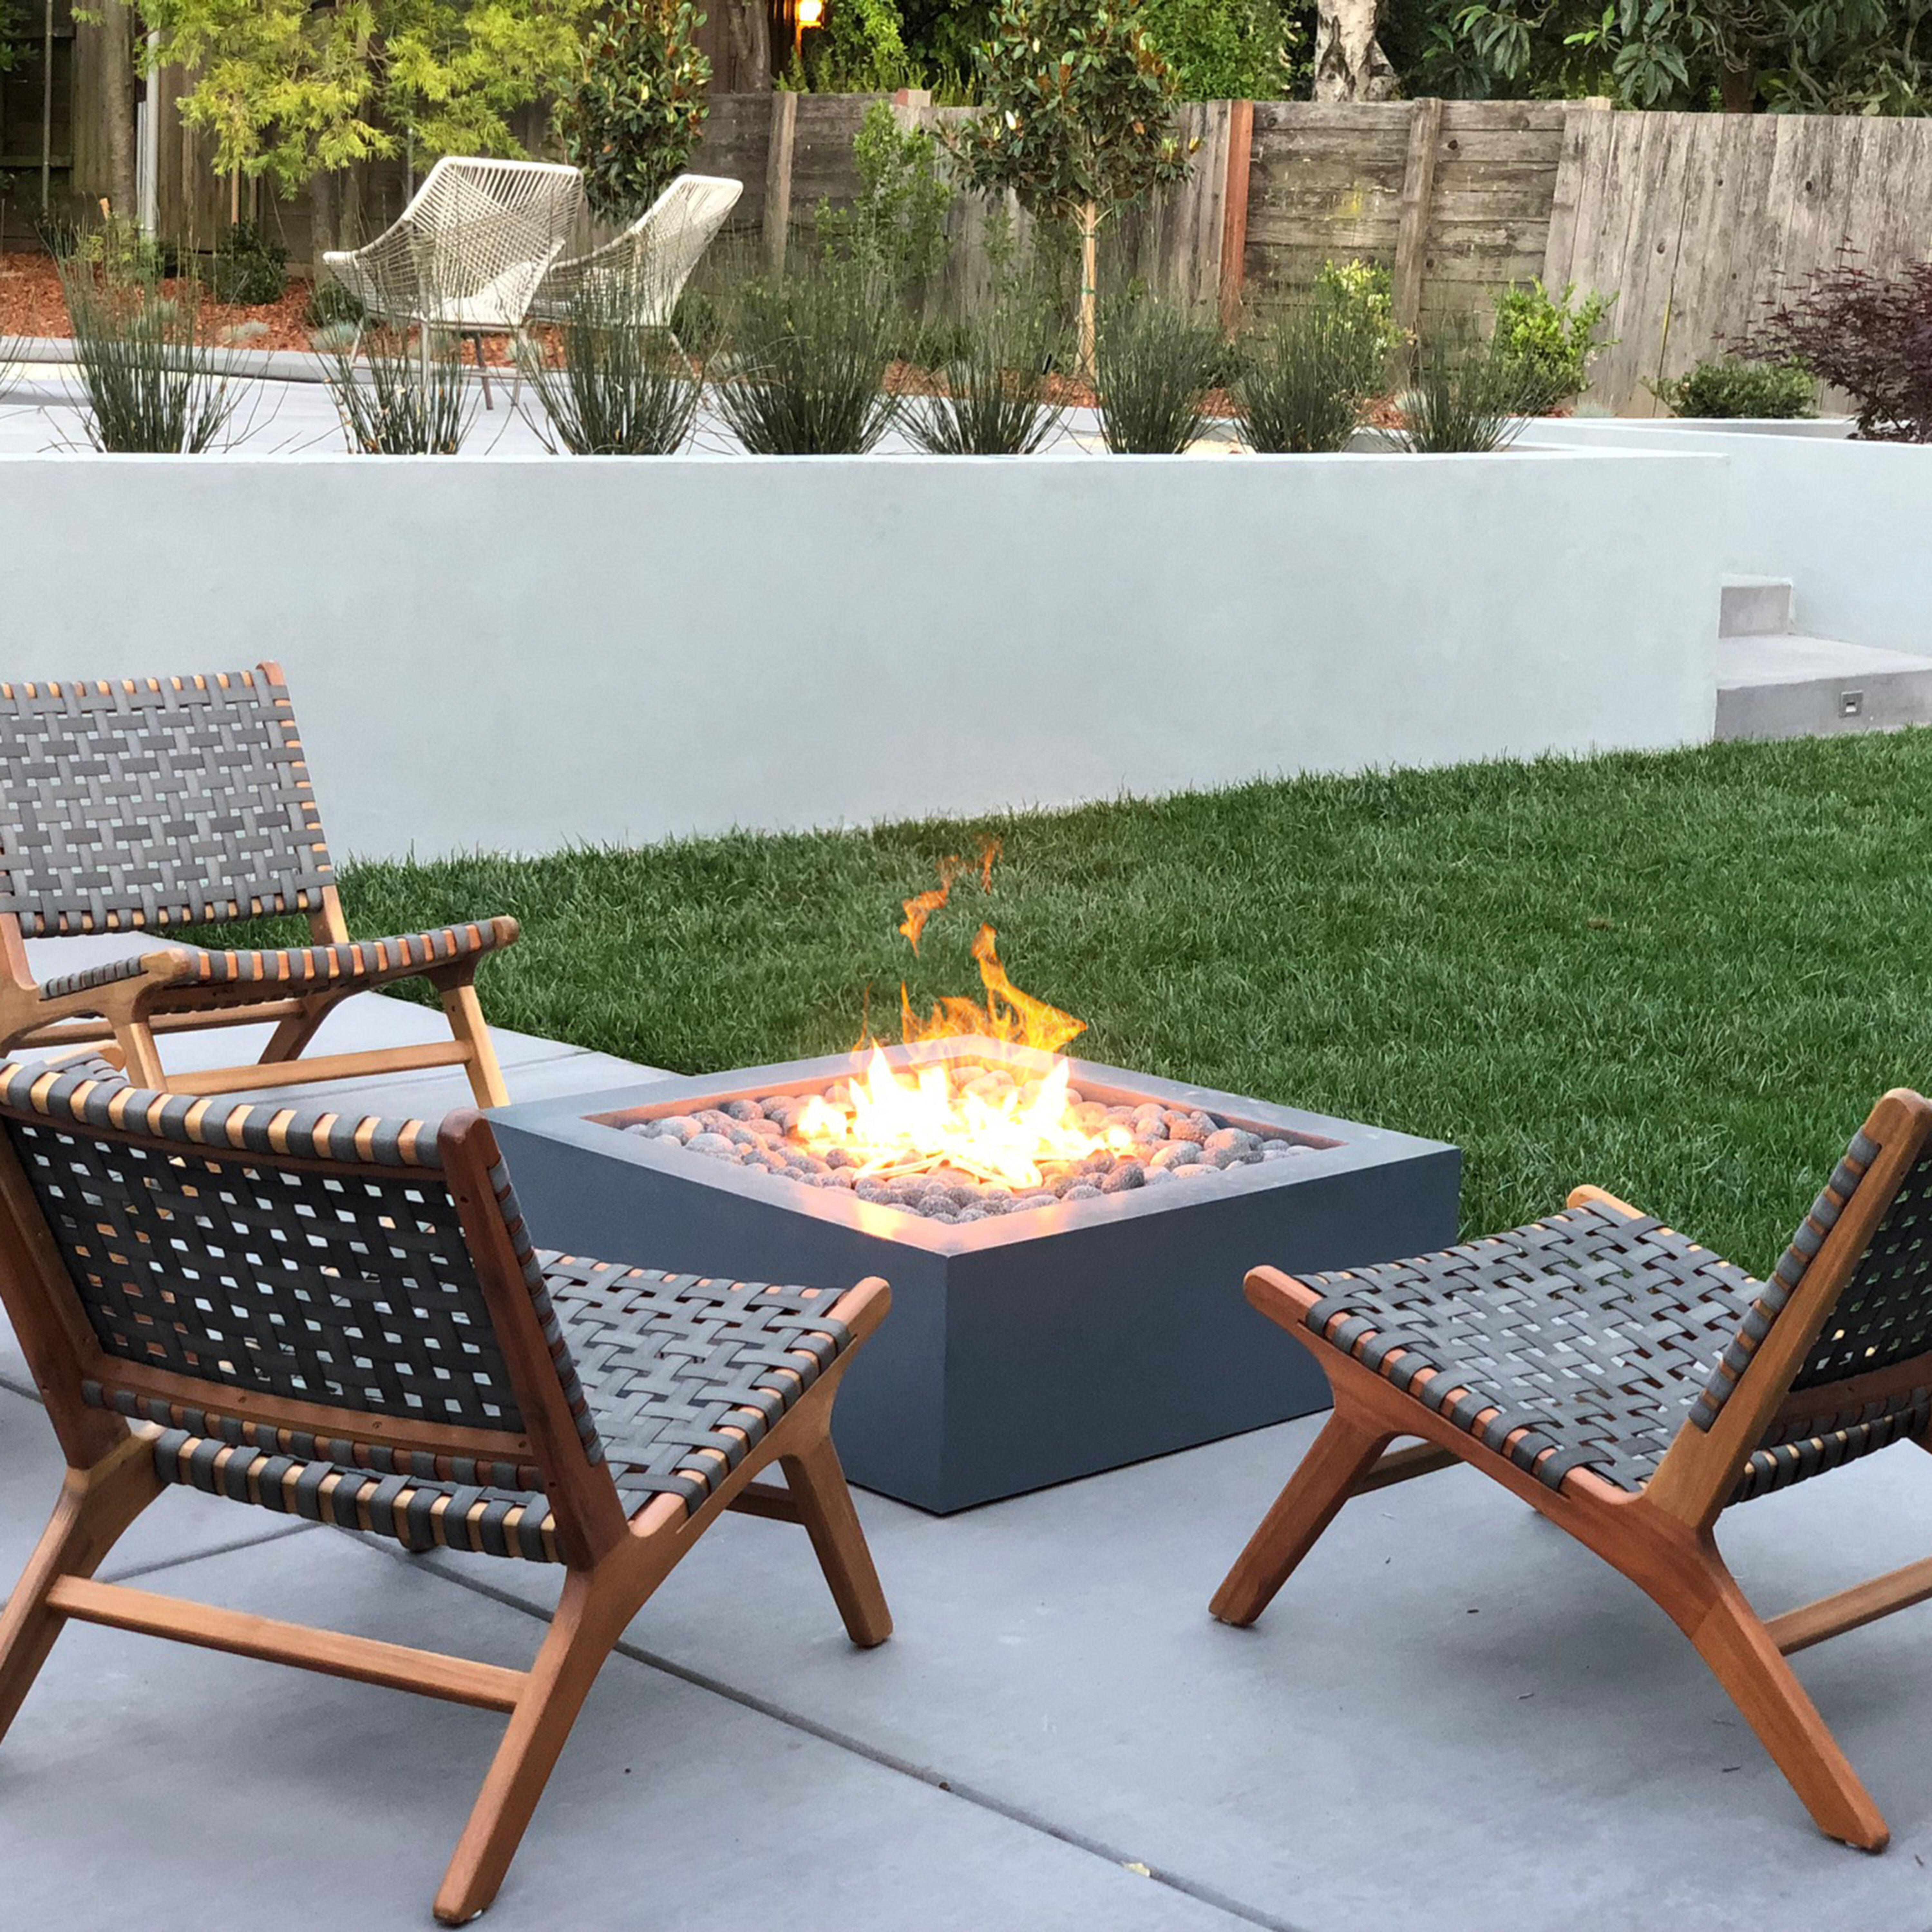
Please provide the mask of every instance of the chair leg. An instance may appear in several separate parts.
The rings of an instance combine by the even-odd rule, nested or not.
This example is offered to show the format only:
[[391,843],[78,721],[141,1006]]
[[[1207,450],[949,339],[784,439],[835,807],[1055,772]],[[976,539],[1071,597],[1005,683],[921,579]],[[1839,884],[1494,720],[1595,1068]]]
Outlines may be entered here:
[[260,1064],[269,1065],[297,1058],[306,1049],[326,1020],[340,1002],[341,995],[305,1001],[303,1012],[279,1022],[260,1055]]
[[1680,1616],[1677,1621],[1824,1833],[1850,1845],[1875,1852],[1884,1850],[1890,1837],[1886,1821],[1760,1618],[1713,1548],[1707,1562],[1715,1597],[1694,1622]]
[[828,1432],[807,1451],[780,1460],[780,1464],[850,1637],[855,1645],[868,1648],[883,1642],[892,1634],[892,1619],[834,1445]]
[[1226,1623],[1246,1627],[1258,1618],[1393,1438],[1387,1430],[1361,1418],[1339,1402],[1335,1410],[1210,1602],[1210,1614]]
[[466,1070],[477,1104],[484,1108],[508,1105],[509,1097],[473,983],[466,980],[458,983],[437,986],[439,996],[454,1037],[467,1049]]
[[122,1023],[116,1027],[116,1040],[123,1054],[126,1075],[135,1086],[146,1089],[160,1089],[165,1084],[165,1074],[152,1030],[146,1020],[136,1019]]
[[89,1469],[69,1469],[50,1522],[0,1616],[0,1738],[4,1738],[66,1619],[46,1606],[46,1597],[56,1579],[68,1576],[90,1577],[124,1531],[164,1486],[154,1470],[150,1445],[145,1439],[131,1436]]
[[445,1924],[463,1924],[485,1911],[496,1896],[586,1696],[614,1643],[650,1592],[608,1570],[570,1572],[548,1636],[537,1656],[434,1901],[434,1916]]
[[481,378],[483,395],[486,410],[494,410],[490,376],[484,352],[484,340],[481,332],[472,336],[476,363]]

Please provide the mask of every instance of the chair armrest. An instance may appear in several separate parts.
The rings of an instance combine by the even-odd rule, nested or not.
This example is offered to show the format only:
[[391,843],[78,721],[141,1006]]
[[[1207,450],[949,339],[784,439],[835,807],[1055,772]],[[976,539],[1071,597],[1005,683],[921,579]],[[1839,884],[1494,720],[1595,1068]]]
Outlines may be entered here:
[[1567,1198],[1566,1206],[1571,1208],[1590,1206],[1599,1207],[1630,1219],[1646,1219],[1644,1211],[1598,1186],[1586,1184],[1574,1188]]

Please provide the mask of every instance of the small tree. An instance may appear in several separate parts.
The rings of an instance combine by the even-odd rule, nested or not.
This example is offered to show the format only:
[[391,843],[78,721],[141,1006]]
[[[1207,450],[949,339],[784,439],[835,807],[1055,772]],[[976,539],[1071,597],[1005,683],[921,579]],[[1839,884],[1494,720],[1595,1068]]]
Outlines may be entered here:
[[580,77],[574,90],[557,106],[555,121],[567,155],[583,172],[586,196],[595,212],[614,220],[627,220],[641,213],[686,164],[708,111],[706,97],[712,66],[695,38],[706,19],[686,0],[616,0],[587,38]]
[[984,193],[1012,190],[1030,214],[1077,220],[1082,240],[1082,284],[1078,311],[1078,368],[1090,380],[1094,370],[1098,229],[1106,215],[1186,176],[1190,162],[1173,124],[1177,80],[1144,28],[1140,0],[1003,0],[992,41],[976,56],[986,110],[955,136],[955,151],[970,181]]

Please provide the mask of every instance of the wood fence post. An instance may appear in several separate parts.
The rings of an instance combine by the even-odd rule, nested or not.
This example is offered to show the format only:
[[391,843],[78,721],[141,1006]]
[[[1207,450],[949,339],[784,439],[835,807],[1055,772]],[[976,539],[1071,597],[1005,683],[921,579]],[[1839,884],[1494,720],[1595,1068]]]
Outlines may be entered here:
[[770,270],[775,276],[784,272],[791,203],[794,146],[799,94],[788,89],[774,92],[767,155],[764,219],[764,240]]
[[1228,103],[1225,190],[1222,196],[1219,287],[1220,312],[1223,332],[1232,334],[1239,321],[1244,292],[1253,126],[1254,104],[1252,100],[1235,100]]
[[1399,330],[1414,332],[1420,314],[1434,178],[1442,113],[1442,103],[1439,98],[1423,98],[1413,101],[1392,280],[1393,319]]

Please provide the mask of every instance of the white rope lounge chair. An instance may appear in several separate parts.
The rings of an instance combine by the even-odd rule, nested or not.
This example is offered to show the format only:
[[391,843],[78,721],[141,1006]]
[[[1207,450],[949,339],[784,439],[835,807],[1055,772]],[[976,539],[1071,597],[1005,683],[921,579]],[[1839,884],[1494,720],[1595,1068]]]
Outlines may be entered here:
[[573,166],[545,162],[447,157],[437,160],[396,222],[360,249],[326,252],[322,266],[359,300],[371,320],[394,325],[440,328],[474,340],[487,406],[490,404],[489,379],[482,350],[484,334],[517,334],[524,326],[532,301],[584,208],[581,177]]
[[647,211],[609,242],[586,254],[557,262],[549,269],[530,308],[530,319],[559,324],[568,320],[573,301],[589,291],[607,298],[616,313],[628,314],[638,327],[670,329],[675,306],[689,277],[743,191],[740,181],[686,173],[669,184]]

